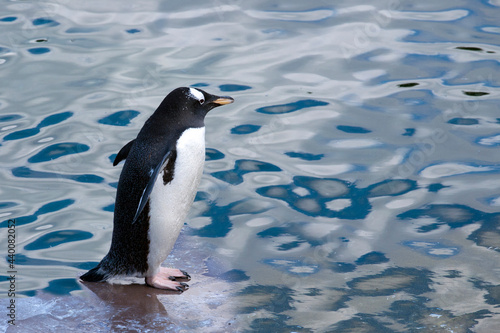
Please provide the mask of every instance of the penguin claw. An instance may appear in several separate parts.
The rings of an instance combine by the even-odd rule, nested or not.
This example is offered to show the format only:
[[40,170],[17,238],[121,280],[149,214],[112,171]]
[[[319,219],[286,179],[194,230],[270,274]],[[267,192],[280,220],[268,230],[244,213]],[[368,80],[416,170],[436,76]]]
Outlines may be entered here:
[[155,288],[172,290],[182,292],[188,289],[190,287],[185,283],[178,280],[190,280],[190,276],[187,272],[176,269],[168,268],[164,267],[160,267],[155,275],[146,278],[146,284]]
[[189,280],[191,279],[191,277],[186,271],[181,270],[180,269],[181,273],[185,276],[183,277]]
[[177,286],[176,289],[181,292],[183,292],[187,290],[188,288],[189,290],[189,285],[185,284],[187,283],[180,282],[180,286]]

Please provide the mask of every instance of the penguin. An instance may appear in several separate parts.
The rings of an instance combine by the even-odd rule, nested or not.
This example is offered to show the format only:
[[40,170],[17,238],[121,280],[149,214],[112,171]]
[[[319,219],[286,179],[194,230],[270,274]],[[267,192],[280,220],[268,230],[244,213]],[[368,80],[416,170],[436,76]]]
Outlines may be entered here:
[[198,88],[188,87],[180,87],[169,93],[146,122],[135,139],[127,143],[118,153],[113,162],[114,167],[121,161],[125,161],[118,183],[114,213],[112,240],[110,250],[97,266],[81,276],[81,280],[89,282],[102,282],[113,278],[134,277],[145,278],[146,284],[152,287],[182,292],[188,288],[187,284],[178,280],[190,280],[190,275],[183,271],[160,266],[171,251],[184,223],[186,217],[195,197],[202,174],[205,157],[205,133],[204,118],[211,109],[234,102],[233,98],[226,96],[214,96]]

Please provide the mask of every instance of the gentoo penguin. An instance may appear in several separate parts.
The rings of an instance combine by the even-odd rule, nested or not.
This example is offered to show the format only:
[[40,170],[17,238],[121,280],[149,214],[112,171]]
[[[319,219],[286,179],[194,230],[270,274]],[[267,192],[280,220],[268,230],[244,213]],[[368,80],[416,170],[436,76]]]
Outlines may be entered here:
[[168,94],[153,114],[145,123],[136,138],[125,145],[119,152],[114,161],[114,166],[125,159],[125,163],[118,183],[114,213],[114,226],[111,246],[108,253],[97,266],[81,276],[82,281],[97,282],[128,276],[144,277],[147,284],[155,288],[183,291],[189,286],[175,279],[190,279],[189,274],[180,270],[160,267],[172,249],[195,197],[202,173],[205,156],[205,135],[204,118],[211,109],[235,101],[230,97],[221,97],[212,95],[200,89],[181,87]]

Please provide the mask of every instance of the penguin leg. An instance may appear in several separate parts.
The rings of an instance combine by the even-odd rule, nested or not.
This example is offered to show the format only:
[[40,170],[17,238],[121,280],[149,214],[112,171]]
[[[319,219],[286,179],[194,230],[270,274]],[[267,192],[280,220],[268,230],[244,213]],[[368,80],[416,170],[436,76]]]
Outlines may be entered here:
[[165,275],[168,278],[172,279],[176,279],[174,278],[190,280],[191,279],[190,275],[186,272],[181,270],[172,268],[160,267],[159,274]]
[[176,277],[177,278],[189,279],[190,277],[187,273],[177,269],[173,269],[162,267],[160,267],[159,272],[152,276],[146,277],[146,284],[153,287],[160,289],[165,289],[178,291],[182,292],[188,289],[190,287],[185,283],[176,281]]

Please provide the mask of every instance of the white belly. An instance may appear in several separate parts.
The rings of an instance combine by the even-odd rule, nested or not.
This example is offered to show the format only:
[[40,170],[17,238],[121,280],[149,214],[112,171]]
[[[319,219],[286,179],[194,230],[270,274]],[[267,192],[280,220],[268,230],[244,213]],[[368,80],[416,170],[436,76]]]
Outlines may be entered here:
[[158,176],[149,199],[150,210],[149,245],[148,265],[149,265],[148,275],[154,274],[171,251],[184,223],[185,219],[194,200],[202,174],[205,157],[205,127],[200,128],[191,128],[185,131],[178,140],[176,148],[177,154],[174,169],[174,176],[171,182],[166,185],[163,184],[163,170]]

